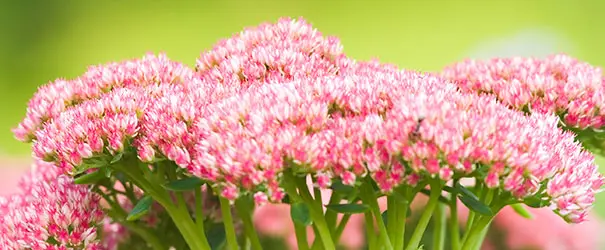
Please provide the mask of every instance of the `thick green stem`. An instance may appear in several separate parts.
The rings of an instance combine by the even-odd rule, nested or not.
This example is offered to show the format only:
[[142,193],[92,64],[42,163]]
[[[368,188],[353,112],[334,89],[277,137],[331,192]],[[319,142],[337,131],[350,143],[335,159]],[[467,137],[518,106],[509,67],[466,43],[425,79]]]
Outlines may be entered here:
[[228,248],[232,250],[238,250],[239,248],[238,244],[232,216],[230,202],[225,198],[219,196],[219,200],[221,209],[221,213],[225,230]]
[[147,242],[150,247],[155,250],[163,250],[167,249],[162,243],[156,235],[147,228],[139,225],[135,222],[126,221],[127,213],[118,203],[113,200],[106,194],[99,190],[98,192],[105,200],[110,207],[110,209],[106,211],[109,216],[115,221],[118,221],[119,223],[138,235]]
[[[335,232],[337,221],[337,214],[336,212],[331,210],[327,210],[325,213],[325,219],[327,223],[333,238],[335,238]],[[332,192],[331,196],[330,197],[329,204],[339,204],[343,196],[336,192]]]
[[[289,197],[292,204],[299,202],[303,202],[300,196],[297,191],[295,177],[289,172],[285,172],[283,178],[282,186]],[[295,232],[297,243],[298,249],[305,250],[309,250],[307,232],[307,227],[294,222]]]
[[130,180],[133,183],[143,190],[147,194],[151,196],[166,209],[166,211],[172,219],[187,243],[192,250],[211,250],[204,232],[199,232],[189,213],[185,206],[185,210],[180,209],[173,204],[168,193],[160,185],[160,183],[153,183],[144,178],[141,172],[138,168],[138,161],[134,156],[132,161],[123,160],[123,163],[130,163],[128,166],[115,164],[112,166],[117,170],[122,171]]
[[390,241],[394,244],[399,236],[398,232],[396,231],[397,223],[403,223],[397,220],[399,211],[398,210],[397,201],[396,201],[394,196],[392,195],[388,195],[387,198],[387,223],[386,223],[388,234]]
[[405,230],[408,210],[409,208],[409,201],[413,200],[413,196],[415,196],[409,188],[404,185],[400,187],[395,190],[404,196],[405,200],[397,202],[396,201],[397,218],[396,229],[395,227],[396,235],[394,245],[394,249],[399,250],[404,249],[405,241]]
[[297,245],[299,250],[308,250],[309,248],[308,243],[307,228],[303,226],[299,225],[295,223],[294,228],[295,226],[295,233],[297,240]]
[[420,242],[428,224],[435,209],[439,200],[442,191],[441,186],[440,180],[430,180],[430,186],[431,188],[430,193],[429,200],[412,235],[412,236],[406,250],[414,250],[418,249]]
[[[478,216],[477,212],[476,214],[472,209],[469,209],[468,217],[466,222],[465,229],[465,233],[462,239],[462,243],[466,241],[469,235],[469,232],[475,222],[475,220]],[[477,182],[475,186],[475,194],[479,197],[483,197],[485,193],[485,191],[481,182]]]
[[201,192],[201,188],[196,188],[195,191],[195,222],[197,226],[197,229],[201,232],[205,232],[204,225],[203,204],[203,198]]
[[468,233],[468,237],[463,244],[462,249],[463,250],[475,250],[475,246],[482,240],[483,232],[487,227],[490,223],[493,218],[493,216],[489,216],[491,217],[483,217],[476,222],[473,226]]
[[242,197],[236,201],[236,207],[238,214],[242,220],[244,225],[244,230],[253,250],[262,250],[262,246],[259,239],[254,227],[252,220],[252,214],[254,210],[254,205],[251,199],[247,199],[247,197]]
[[388,250],[393,249],[391,242],[389,240],[389,236],[384,222],[381,217],[380,209],[371,183],[367,180],[362,183],[360,193],[361,198],[364,203],[370,206],[370,209],[375,218],[378,225],[379,231],[379,238],[381,242],[383,247]]
[[433,214],[434,227],[433,242],[433,250],[444,250],[445,239],[446,227],[446,223],[445,204],[438,203]]
[[302,198],[306,203],[310,205],[310,209],[311,217],[317,230],[317,234],[319,237],[325,250],[334,250],[336,249],[326,222],[324,217],[323,210],[323,205],[321,204],[321,200],[314,200],[309,191],[308,187],[306,183],[305,178],[297,178],[297,184],[299,193]]
[[370,250],[375,250],[376,248],[377,239],[376,238],[376,234],[374,226],[374,220],[371,212],[365,212],[364,214],[366,230],[367,239],[368,245]]
[[342,218],[335,231],[334,236],[333,238],[335,242],[339,242],[343,232],[351,216],[351,214],[344,214]]
[[452,250],[460,250],[460,235],[459,230],[458,213],[457,194],[454,190],[451,195],[450,204],[450,218],[449,223],[451,239],[451,244]]

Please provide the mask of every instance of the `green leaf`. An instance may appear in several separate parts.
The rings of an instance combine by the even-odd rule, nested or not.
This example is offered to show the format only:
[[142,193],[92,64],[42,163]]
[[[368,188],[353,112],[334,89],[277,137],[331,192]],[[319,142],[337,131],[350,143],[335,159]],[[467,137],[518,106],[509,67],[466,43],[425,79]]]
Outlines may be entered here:
[[493,214],[493,213],[489,207],[485,204],[477,199],[473,198],[474,197],[466,196],[463,195],[459,197],[462,203],[471,210],[483,215],[490,216],[494,215]]
[[454,189],[462,196],[470,197],[471,198],[477,200],[479,200],[477,196],[471,191],[458,182],[457,184],[456,182]]
[[528,219],[532,219],[533,218],[533,214],[526,209],[522,204],[512,204],[511,206],[515,212],[523,217]]
[[109,167],[105,167],[104,169],[103,167],[103,171],[105,175],[105,177],[110,178],[112,175],[114,170],[113,169]]
[[208,240],[208,242],[212,250],[218,249],[222,249],[226,241],[226,235],[223,223],[213,223],[208,229],[208,226],[205,233]]
[[75,178],[74,181],[75,184],[84,185],[96,184],[96,183],[105,178],[106,178],[104,172],[105,171],[98,170],[91,173],[85,174],[84,174]]
[[124,154],[123,150],[122,152],[120,152],[113,157],[110,162],[110,164],[113,164],[117,162],[122,159],[122,158]]
[[282,200],[281,203],[286,204],[290,204],[291,202],[291,201],[290,197],[287,193]]
[[147,213],[150,209],[153,202],[153,200],[151,196],[147,195],[140,199],[139,201],[131,211],[125,220],[130,221],[134,221],[138,219]]
[[332,184],[330,188],[335,192],[340,193],[346,196],[355,190],[355,188],[351,186],[343,184],[340,180],[335,180]]
[[189,177],[187,178],[181,179],[170,182],[163,185],[165,189],[178,192],[187,191],[193,190],[201,187],[204,183],[204,181],[199,178],[195,177]]
[[312,224],[312,222],[310,214],[310,210],[307,204],[303,202],[298,202],[293,204],[292,204],[290,208],[291,217],[294,223],[304,226],[308,226]]
[[538,196],[532,196],[524,199],[524,203],[528,206],[534,208],[541,208],[549,205],[549,201],[545,200]]
[[330,204],[325,207],[328,209],[334,211],[338,213],[348,214],[352,214],[363,213],[369,211],[369,206],[365,204],[352,203],[350,204]]
[[381,219],[382,219],[384,224],[386,225],[384,226],[388,225],[388,210],[385,210],[385,211],[381,213]]
[[76,173],[76,174],[80,174],[85,172],[90,169],[100,168],[109,165],[109,163],[108,156],[104,155],[97,155],[99,156],[94,156],[90,158],[84,159],[83,158],[82,164],[81,164],[75,168],[77,168]]

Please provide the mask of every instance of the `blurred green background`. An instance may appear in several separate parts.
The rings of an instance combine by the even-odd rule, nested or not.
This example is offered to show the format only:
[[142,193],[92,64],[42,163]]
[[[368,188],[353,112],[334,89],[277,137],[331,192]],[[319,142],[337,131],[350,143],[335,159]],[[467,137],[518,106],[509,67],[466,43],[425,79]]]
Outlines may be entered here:
[[[604,27],[605,21],[605,1],[455,1],[437,0],[415,1],[298,1],[291,0],[273,1],[154,1],[3,1],[0,5],[0,106],[2,113],[0,124],[0,155],[28,157],[29,145],[15,141],[10,131],[24,115],[27,102],[39,86],[60,77],[71,78],[82,74],[88,65],[139,57],[148,52],[166,52],[171,58],[193,66],[197,56],[221,38],[225,38],[247,26],[254,26],[265,21],[276,21],[280,16],[304,17],[325,34],[339,36],[348,55],[359,60],[375,58],[407,68],[429,71],[438,70],[448,64],[467,57],[508,56],[512,55],[541,56],[552,53],[564,52],[596,65],[605,65]],[[601,195],[597,209],[605,217],[605,196]]]

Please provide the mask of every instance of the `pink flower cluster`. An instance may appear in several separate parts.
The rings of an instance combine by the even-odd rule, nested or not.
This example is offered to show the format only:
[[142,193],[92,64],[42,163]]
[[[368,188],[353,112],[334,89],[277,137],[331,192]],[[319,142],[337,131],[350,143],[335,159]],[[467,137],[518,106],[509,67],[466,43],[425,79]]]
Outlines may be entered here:
[[[275,193],[279,175],[285,168],[293,167],[316,174],[318,186],[328,188],[331,178],[338,177],[346,184],[353,185],[356,179],[369,173],[383,190],[388,192],[395,186],[405,183],[413,185],[420,180],[432,175],[448,181],[455,173],[469,174],[482,165],[490,166],[483,181],[491,188],[501,188],[520,198],[535,194],[543,181],[548,181],[546,192],[553,200],[553,209],[572,221],[581,221],[594,198],[594,194],[603,184],[603,177],[598,173],[591,154],[583,150],[571,134],[557,129],[557,117],[541,115],[528,116],[506,108],[489,96],[460,93],[437,77],[420,75],[403,71],[394,71],[389,74],[350,74],[345,77],[327,77],[278,85],[267,85],[208,106],[206,115],[195,124],[198,139],[190,168],[192,173],[225,185],[223,195],[231,199],[237,198],[237,189],[253,190],[261,184],[267,185],[269,200],[278,200],[280,193]],[[291,159],[295,165],[288,165],[282,159]]]
[[442,73],[445,78],[455,81],[462,90],[495,94],[500,101],[518,110],[529,110],[533,112],[554,113],[562,116],[565,123],[569,126],[583,128],[591,127],[598,129],[605,126],[605,80],[601,69],[577,60],[566,55],[554,55],[543,59],[513,57],[515,58],[497,58],[485,61],[467,60],[450,66],[444,69]]
[[334,37],[324,38],[321,33],[304,20],[300,19],[281,18],[277,23],[265,23],[253,28],[249,28],[228,39],[219,41],[212,50],[203,53],[197,61],[196,68],[200,77],[205,81],[215,84],[220,84],[230,87],[239,88],[243,86],[257,85],[267,83],[283,82],[295,79],[319,77],[325,75],[338,74],[341,67],[349,61],[343,54],[343,48],[338,39]]
[[148,55],[141,59],[118,63],[111,63],[106,65],[90,67],[84,75],[74,80],[59,79],[40,88],[29,103],[26,116],[20,124],[13,131],[18,140],[28,141],[36,138],[35,132],[43,127],[44,123],[58,116],[70,108],[88,100],[96,99],[104,94],[120,88],[155,85],[162,83],[180,84],[184,82],[189,82],[193,75],[193,71],[179,63],[170,61],[163,55],[158,56]]
[[[234,200],[243,192],[253,194],[257,203],[282,201],[284,193],[280,186],[281,175],[288,168],[313,174],[318,186],[326,189],[335,177],[349,185],[354,185],[357,179],[369,174],[386,193],[401,184],[414,185],[428,178],[451,179],[455,173],[467,176],[485,170],[482,180],[491,188],[500,188],[521,199],[544,189],[555,211],[571,221],[581,221],[594,199],[594,193],[603,185],[604,179],[598,172],[591,155],[574,142],[574,136],[557,128],[557,116],[537,114],[528,116],[500,104],[492,96],[458,92],[456,86],[437,76],[425,75],[374,62],[356,63],[341,55],[341,47],[335,39],[322,37],[304,21],[284,19],[275,24],[268,24],[242,32],[222,42],[199,59],[196,73],[163,57],[146,56],[143,60],[128,61],[95,68],[77,80],[54,83],[41,89],[32,100],[26,119],[15,131],[20,139],[35,138],[33,150],[36,157],[55,162],[68,172],[88,158],[99,155],[116,155],[130,145],[134,146],[141,161],[148,162],[163,156],[220,188],[224,197]],[[47,113],[40,105],[53,108]]]
[[104,217],[97,196],[89,192],[87,187],[73,184],[73,180],[69,177],[61,174],[57,168],[47,163],[37,162],[32,172],[25,176],[22,183],[20,193],[0,198],[0,249],[101,249],[101,244],[98,238],[97,229]]

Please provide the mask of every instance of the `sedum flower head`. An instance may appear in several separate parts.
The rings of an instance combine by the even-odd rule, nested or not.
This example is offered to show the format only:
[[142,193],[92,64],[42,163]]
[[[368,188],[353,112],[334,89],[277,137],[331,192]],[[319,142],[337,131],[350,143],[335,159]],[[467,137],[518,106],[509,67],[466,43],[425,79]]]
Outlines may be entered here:
[[544,59],[515,57],[511,58],[496,58],[489,60],[468,60],[449,66],[442,71],[443,76],[457,83],[462,90],[475,92],[492,93],[506,105],[519,110],[528,110],[532,112],[549,113],[560,115],[568,126],[582,128],[590,127],[598,129],[605,126],[605,110],[602,106],[605,102],[605,80],[601,69],[575,59],[566,55],[559,54],[550,56]]
[[79,78],[71,80],[59,79],[41,87],[30,101],[26,112],[26,116],[23,120],[13,131],[17,139],[24,141],[29,141],[36,138],[35,132],[43,127],[44,123],[55,118],[65,111],[88,100],[96,99],[117,88],[127,88],[154,85],[161,83],[181,84],[190,80],[193,76],[193,71],[184,65],[170,60],[163,54],[157,56],[149,54],[139,59],[90,67],[86,73]]
[[303,19],[282,18],[276,23],[267,23],[254,27],[248,28],[228,39],[219,41],[212,50],[202,53],[196,64],[196,69],[203,80],[213,83],[217,82],[228,86],[233,85],[243,85],[247,86],[273,82],[283,82],[290,80],[307,77],[315,77],[328,74],[337,74],[340,68],[347,60],[343,53],[343,48],[338,39],[334,37],[323,37],[321,33],[315,29]]
[[73,184],[73,179],[60,173],[59,169],[47,163],[37,162],[34,169],[23,179],[21,193],[6,197],[0,197],[0,248],[5,249],[100,249],[100,244],[97,233],[97,229],[104,217],[99,202],[99,198],[90,192],[87,187]]

